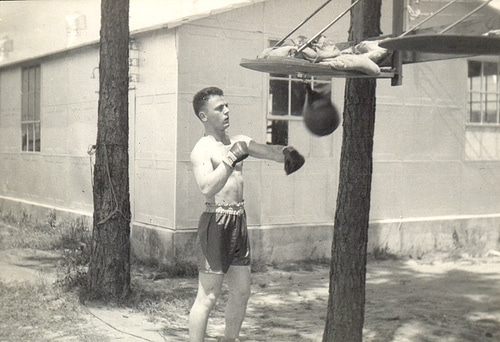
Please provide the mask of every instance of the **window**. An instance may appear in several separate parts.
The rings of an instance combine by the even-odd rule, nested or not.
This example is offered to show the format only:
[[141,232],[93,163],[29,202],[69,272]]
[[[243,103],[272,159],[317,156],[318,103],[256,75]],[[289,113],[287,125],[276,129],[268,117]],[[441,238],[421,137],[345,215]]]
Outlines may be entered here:
[[500,119],[499,115],[500,107],[500,87],[498,83],[500,68],[500,58],[484,58],[468,60],[468,79],[469,87],[467,123],[465,133],[465,156],[467,160],[481,161],[490,160],[500,161]]
[[309,77],[305,79],[287,75],[271,74],[269,80],[269,95],[268,104],[267,127],[267,144],[271,144],[288,145],[288,132],[289,122],[295,120],[302,120],[302,109],[304,105],[306,89],[303,81],[311,82],[313,90],[318,83],[331,83],[331,78],[327,77]]
[[500,88],[498,83],[500,67],[498,62],[484,61],[479,61],[469,60],[468,65],[469,93],[468,106],[469,122],[480,124],[500,124]]
[[[278,74],[270,74],[269,81],[269,92],[267,118],[267,129],[266,133],[267,139],[267,144],[288,145],[289,121],[302,120],[302,110],[305,99],[306,89],[304,85],[304,81],[311,82],[313,90],[315,84],[322,83],[331,83],[331,78],[327,77],[313,77],[299,78],[294,76]],[[274,46],[279,40],[271,41],[269,46]]]
[[24,67],[22,70],[22,105],[21,120],[22,142],[22,151],[27,152],[40,152],[41,139],[40,114],[40,65]]

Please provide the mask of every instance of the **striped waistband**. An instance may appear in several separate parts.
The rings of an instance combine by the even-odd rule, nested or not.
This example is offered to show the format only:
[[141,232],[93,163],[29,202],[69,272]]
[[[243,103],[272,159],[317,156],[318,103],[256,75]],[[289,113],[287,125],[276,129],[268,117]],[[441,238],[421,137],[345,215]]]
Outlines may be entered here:
[[206,208],[205,212],[221,213],[228,214],[235,214],[235,215],[244,213],[245,209],[244,208],[244,203],[243,201],[241,202],[232,204],[218,203],[206,203]]

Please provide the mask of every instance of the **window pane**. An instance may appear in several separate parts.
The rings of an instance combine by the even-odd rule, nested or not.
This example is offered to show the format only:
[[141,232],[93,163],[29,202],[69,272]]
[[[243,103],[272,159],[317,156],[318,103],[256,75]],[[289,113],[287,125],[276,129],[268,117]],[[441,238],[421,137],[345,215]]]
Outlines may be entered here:
[[483,123],[499,123],[499,103],[500,89],[498,83],[499,63],[493,62],[468,61],[468,72],[470,88],[469,99],[469,118],[470,122]]
[[481,94],[478,92],[471,92],[470,95],[470,102],[475,103],[479,103],[481,100]]
[[21,121],[27,121],[28,119],[28,114],[29,112],[28,107],[29,109],[28,101],[28,97],[27,95],[23,93],[22,96],[22,108],[21,113],[22,111],[21,117]]
[[38,123],[34,124],[34,151],[39,152],[40,152],[41,139],[40,125],[41,124]]
[[33,66],[22,69],[22,83],[21,87],[22,92],[21,97],[21,120],[22,142],[22,151],[35,152],[39,152],[41,147],[40,99],[40,66]]
[[480,102],[472,102],[470,105],[470,122],[481,122],[481,117]]
[[304,106],[306,90],[303,81],[292,81],[291,84],[292,89],[291,90],[291,115],[294,116],[301,116],[303,107]]
[[22,151],[27,151],[28,149],[28,124],[22,124]]
[[485,122],[488,123],[497,123],[497,118],[496,111],[491,110],[487,110],[485,113]]
[[498,67],[497,63],[489,62],[484,62],[483,73],[486,76],[497,75],[498,73]]
[[28,73],[29,77],[28,82],[28,91],[29,93],[33,93],[35,90],[35,78],[36,76],[35,69],[36,68],[32,67],[28,69]]
[[34,119],[39,121],[40,119],[40,67],[36,67],[35,70],[35,81],[34,98],[35,96],[34,103]]
[[468,61],[468,77],[477,77],[481,75],[481,62],[475,61]]
[[33,131],[33,124],[24,124],[23,133],[23,151],[33,151],[34,132]]
[[276,145],[288,145],[288,120],[267,120],[267,144]]
[[481,91],[481,77],[474,77],[470,78],[470,90],[473,91]]
[[288,80],[270,80],[270,96],[271,102],[270,100],[271,105],[270,114],[273,115],[288,115],[288,102],[289,98],[288,91]]
[[497,76],[495,75],[490,75],[485,77],[485,91],[490,92],[496,92],[497,88]]
[[35,93],[30,92],[28,95],[28,117],[27,119],[31,121],[31,120],[35,120]]
[[485,122],[488,123],[496,123],[497,121],[497,95],[495,94],[487,94],[486,96],[485,111]]
[[28,107],[29,109],[28,102],[28,73],[26,69],[24,69],[22,73],[22,121],[24,121],[28,120]]

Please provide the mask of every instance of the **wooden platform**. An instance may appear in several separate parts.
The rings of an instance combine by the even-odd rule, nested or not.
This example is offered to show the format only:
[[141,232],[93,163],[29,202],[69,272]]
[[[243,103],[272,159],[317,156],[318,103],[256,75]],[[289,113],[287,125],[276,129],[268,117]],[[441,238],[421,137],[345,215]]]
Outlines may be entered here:
[[455,54],[466,55],[500,55],[500,37],[496,36],[470,36],[441,34],[428,34],[424,35],[416,35],[387,39],[380,42],[379,45],[384,48],[392,50],[407,51],[426,53]]
[[308,76],[327,76],[339,78],[392,78],[395,72],[382,70],[380,75],[376,76],[369,75],[356,71],[344,71],[336,70],[327,65],[315,63],[300,59],[288,57],[272,57],[268,58],[248,59],[241,59],[240,66],[256,71],[275,74],[295,75],[300,74]]

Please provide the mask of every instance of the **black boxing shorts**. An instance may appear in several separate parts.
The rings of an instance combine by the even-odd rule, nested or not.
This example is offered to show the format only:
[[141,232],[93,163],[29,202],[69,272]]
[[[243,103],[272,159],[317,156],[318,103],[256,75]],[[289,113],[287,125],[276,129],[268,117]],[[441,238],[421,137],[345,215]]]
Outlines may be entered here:
[[206,205],[206,209],[201,215],[199,222],[197,235],[198,255],[198,270],[203,273],[222,274],[226,273],[231,265],[238,266],[248,266],[251,264],[250,251],[250,245],[248,235],[245,210],[242,202],[237,204],[228,205],[208,203]]

